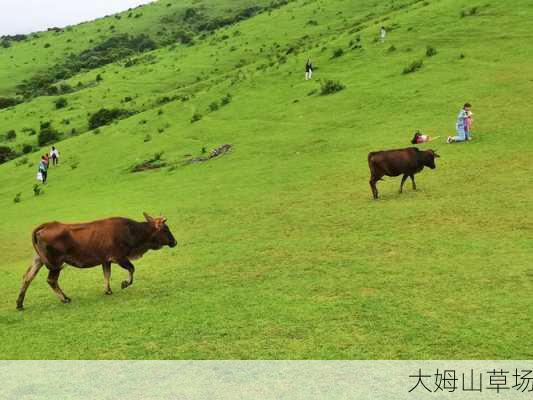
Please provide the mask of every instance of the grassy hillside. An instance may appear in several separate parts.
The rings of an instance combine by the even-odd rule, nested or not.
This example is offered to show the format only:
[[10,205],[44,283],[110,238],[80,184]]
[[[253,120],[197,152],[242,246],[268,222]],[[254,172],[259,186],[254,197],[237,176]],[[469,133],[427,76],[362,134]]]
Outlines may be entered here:
[[[130,57],[134,64],[126,67],[127,59],[78,74],[64,82],[80,90],[59,96],[40,96],[0,112],[0,133],[15,129],[16,139],[0,143],[20,152],[24,143],[36,147],[40,122],[49,122],[60,134],[61,166],[51,169],[43,196],[33,196],[38,157],[49,146],[0,166],[0,288],[1,356],[8,359],[124,359],[287,358],[294,359],[533,358],[523,340],[533,328],[527,312],[532,306],[532,168],[533,144],[528,128],[533,122],[528,101],[533,92],[530,22],[533,6],[525,0],[509,5],[493,2],[467,3],[462,0],[408,1],[297,0],[203,35],[196,35],[193,45],[173,44]],[[45,220],[82,221],[117,215],[141,219],[143,211],[166,215],[179,247],[153,252],[137,262],[135,285],[123,291],[118,287],[126,272],[114,265],[112,275],[113,296],[103,296],[102,269],[65,269],[59,283],[74,302],[61,305],[46,283],[46,269],[41,271],[28,291],[24,313],[14,310],[21,278],[33,255],[30,231]],[[378,184],[382,199],[371,201],[367,155],[368,151],[407,146],[415,128],[441,138],[430,145],[441,154],[435,171],[425,170],[416,178],[420,190],[398,194],[399,179],[389,178]],[[466,144],[444,145],[445,136],[453,133],[456,113],[466,100],[474,104],[474,140]],[[91,131],[88,117],[104,107],[125,109],[134,115]],[[117,20],[132,32],[143,32],[148,15],[173,15],[164,1],[143,8],[143,18]],[[235,146],[231,153],[204,163],[185,165],[183,161],[226,142]],[[13,84],[52,64],[37,62],[10,82],[0,76],[0,96],[11,93]],[[112,17],[72,28],[87,41]],[[163,168],[137,173],[130,170],[162,153]],[[32,56],[31,41],[9,47],[19,62]],[[330,95],[320,95],[320,80],[338,81],[346,88]],[[303,81],[303,67],[308,56],[318,66],[313,81]],[[228,10],[230,3],[203,0],[208,10]],[[390,28],[385,44],[375,40],[381,24]],[[402,74],[405,67],[421,59],[424,65],[414,73]],[[59,47],[63,39],[49,32],[50,49]],[[0,71],[13,71],[2,49]],[[68,105],[57,110],[54,102],[62,96]],[[428,45],[437,51],[428,57]],[[202,117],[191,124],[194,113]]]

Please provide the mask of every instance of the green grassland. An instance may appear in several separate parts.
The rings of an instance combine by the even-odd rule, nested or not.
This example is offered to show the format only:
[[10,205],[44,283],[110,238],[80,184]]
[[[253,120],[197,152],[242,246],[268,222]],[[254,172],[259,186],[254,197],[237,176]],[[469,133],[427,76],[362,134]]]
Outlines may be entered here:
[[[193,44],[172,44],[135,56],[140,61],[126,69],[124,60],[74,75],[66,83],[83,89],[64,95],[69,105],[59,110],[53,105],[58,96],[39,96],[0,112],[0,134],[14,128],[17,139],[2,144],[19,151],[25,142],[36,146],[36,137],[22,131],[24,127],[39,130],[39,122],[50,121],[61,134],[61,166],[51,168],[44,195],[36,197],[32,193],[40,150],[0,165],[0,357],[7,359],[483,359],[533,357],[527,341],[533,326],[529,313],[532,308],[533,151],[531,99],[533,92],[533,45],[530,25],[533,12],[531,1],[496,2],[377,0],[296,0],[206,34],[197,33]],[[63,306],[47,285],[44,268],[29,288],[23,313],[14,310],[21,277],[32,259],[31,230],[44,221],[76,222],[114,216],[142,219],[142,211],[166,215],[179,246],[150,253],[137,262],[135,285],[122,291],[119,283],[127,273],[114,265],[111,279],[114,296],[104,296],[102,270],[65,268],[59,283],[73,302]],[[67,51],[67,34],[80,50],[106,37],[105,26],[114,23],[120,32],[157,34],[156,22],[179,7],[166,0],[142,7],[142,18],[104,18],[58,34],[50,32],[0,51],[0,97],[14,95],[17,83],[53,66]],[[368,182],[367,152],[408,146],[415,128],[441,138],[429,145],[440,153],[436,170],[424,170],[417,178],[418,190],[398,194],[399,178],[388,178],[378,184],[381,199],[373,202]],[[454,132],[455,117],[465,100],[473,103],[475,139],[471,143],[446,145],[443,139]],[[87,117],[103,107],[120,107],[136,114],[91,131]],[[183,160],[225,143],[235,146],[229,154],[203,163],[184,165]],[[189,4],[206,7],[210,15],[230,14],[235,2],[205,0]],[[132,174],[131,168],[161,152],[164,168]],[[320,80],[340,81],[346,89],[320,96]],[[304,81],[303,67],[308,56],[318,68],[312,81]],[[390,28],[385,44],[375,40],[381,24]],[[422,69],[403,75],[405,66],[423,59]],[[436,49],[437,55],[426,56],[427,45]],[[335,48],[344,50],[340,57],[332,57]],[[260,3],[242,0],[241,7]],[[191,124],[194,112],[203,117]],[[230,93],[229,105],[220,103]]]

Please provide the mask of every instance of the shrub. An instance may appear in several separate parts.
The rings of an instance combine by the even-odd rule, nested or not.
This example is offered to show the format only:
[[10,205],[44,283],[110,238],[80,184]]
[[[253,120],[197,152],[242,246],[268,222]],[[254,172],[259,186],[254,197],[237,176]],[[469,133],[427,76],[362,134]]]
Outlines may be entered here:
[[44,146],[53,142],[55,142],[59,140],[59,132],[56,131],[52,126],[50,122],[43,122],[45,123],[41,123],[41,128],[37,138],[39,146]]
[[413,62],[408,66],[403,69],[403,74],[406,74],[413,73],[420,69],[423,65],[423,61],[422,60],[418,60]]
[[392,52],[396,51],[396,47],[393,45],[392,45],[388,48],[387,52],[389,53],[393,53]]
[[20,203],[21,201],[21,197],[22,193],[18,192],[20,193],[17,193],[14,199],[14,203]]
[[37,184],[34,184],[33,189],[34,196],[39,196],[43,194],[44,194],[44,192],[41,187]]
[[320,93],[322,95],[327,95],[335,93],[345,89],[345,85],[338,81],[328,80],[326,80],[321,82],[321,86]]
[[96,82],[100,82],[104,80],[103,79],[101,75],[102,74],[97,74],[95,80]]
[[2,109],[14,106],[20,103],[21,103],[21,101],[15,98],[12,98],[0,97],[0,109]]
[[427,46],[426,51],[426,55],[427,57],[431,57],[437,54],[437,50],[433,47],[431,46]]
[[231,102],[232,98],[231,94],[228,93],[228,94],[221,99],[221,105],[223,106],[227,105]]
[[24,154],[28,154],[32,152],[33,150],[33,145],[29,144],[23,144],[22,149],[22,153]]
[[4,163],[12,159],[17,155],[15,153],[10,147],[6,146],[0,146],[0,164]]
[[108,125],[115,120],[123,118],[132,115],[132,113],[126,110],[117,108],[111,109],[102,108],[98,111],[89,117],[89,128],[92,130],[97,128],[101,126]]
[[336,58],[341,57],[344,53],[343,49],[339,48],[338,48],[334,50],[331,59]]
[[28,134],[30,136],[32,136],[36,134],[36,130],[32,128],[30,128],[24,127],[26,128],[22,128],[21,131]]
[[66,98],[62,97],[59,98],[54,101],[54,102],[56,109],[61,109],[67,106],[68,104],[68,102]]
[[27,157],[22,157],[15,161],[15,165],[18,166],[20,166],[28,164],[28,160],[29,161]]
[[6,132],[5,137],[6,140],[11,141],[15,140],[17,136],[15,130],[10,130]]
[[203,116],[197,112],[193,114],[190,121],[192,122],[190,123],[194,123],[201,120]]
[[218,102],[215,101],[213,102],[209,105],[209,110],[212,112],[214,112],[218,110],[219,109],[219,105]]

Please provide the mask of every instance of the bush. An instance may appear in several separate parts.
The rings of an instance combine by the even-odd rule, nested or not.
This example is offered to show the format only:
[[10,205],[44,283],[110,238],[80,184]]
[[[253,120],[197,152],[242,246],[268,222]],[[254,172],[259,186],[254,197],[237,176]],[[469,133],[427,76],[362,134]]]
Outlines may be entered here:
[[28,134],[28,135],[32,136],[36,134],[36,130],[32,128],[30,128],[24,127],[26,128],[22,128],[21,131]]
[[219,109],[219,105],[218,102],[215,101],[213,102],[209,105],[209,110],[212,112],[214,112],[218,110]]
[[15,98],[12,98],[0,97],[0,109],[2,109],[14,106],[20,103],[21,103],[21,101]]
[[21,157],[15,161],[15,165],[18,166],[20,166],[28,164],[28,160],[29,161],[27,157]]
[[54,101],[54,102],[56,109],[61,109],[67,106],[68,104],[68,102],[66,98],[62,97],[59,98]]
[[5,135],[5,139],[8,141],[12,141],[16,139],[17,136],[15,130],[8,130]]
[[57,141],[59,140],[59,133],[54,129],[50,126],[49,126],[45,128],[41,128],[41,130],[38,135],[38,143],[40,147],[44,146]]
[[437,50],[433,47],[431,46],[427,46],[426,51],[426,55],[427,57],[431,57],[437,54]]
[[14,199],[14,203],[20,203],[21,201],[21,197],[22,193],[18,192],[20,193],[17,193]]
[[198,113],[194,113],[191,118],[191,123],[194,123],[201,120],[203,116],[202,115]]
[[39,196],[43,194],[44,194],[44,192],[41,187],[37,184],[34,184],[33,189],[34,196]]
[[344,53],[343,49],[339,48],[338,48],[334,50],[331,59],[336,58],[341,57]]
[[328,80],[326,80],[321,82],[321,87],[320,94],[323,95],[327,95],[335,93],[345,89],[345,85],[338,81]]
[[231,102],[232,98],[231,94],[228,93],[228,94],[221,99],[221,106],[223,106],[227,105]]
[[132,113],[126,110],[122,109],[114,108],[116,109],[109,109],[103,108],[98,111],[89,117],[89,128],[92,130],[97,128],[101,126],[108,125],[115,120],[123,118],[132,115]]
[[404,68],[403,73],[404,74],[414,73],[415,72],[420,69],[423,65],[423,61],[422,60],[418,60],[413,62],[408,66]]
[[23,144],[22,149],[22,153],[24,154],[28,154],[32,152],[33,150],[33,145],[29,144]]
[[15,153],[10,147],[6,146],[0,146],[0,164],[4,163],[12,159],[17,155]]

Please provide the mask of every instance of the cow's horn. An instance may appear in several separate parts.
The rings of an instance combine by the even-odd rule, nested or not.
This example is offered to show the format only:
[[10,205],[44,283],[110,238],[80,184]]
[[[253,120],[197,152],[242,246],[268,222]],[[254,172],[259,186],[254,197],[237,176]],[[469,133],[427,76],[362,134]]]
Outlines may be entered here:
[[152,222],[153,220],[154,219],[145,212],[143,212],[143,214],[145,218],[148,222]]

